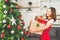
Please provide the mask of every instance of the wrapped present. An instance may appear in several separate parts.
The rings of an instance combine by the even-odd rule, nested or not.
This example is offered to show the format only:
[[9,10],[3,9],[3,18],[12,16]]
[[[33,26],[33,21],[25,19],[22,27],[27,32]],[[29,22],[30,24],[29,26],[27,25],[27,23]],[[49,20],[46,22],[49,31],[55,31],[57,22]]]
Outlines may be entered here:
[[[32,20],[30,25],[29,30],[34,30],[45,26],[46,22],[47,21],[38,19],[36,20]],[[33,33],[41,35],[43,32],[44,31],[38,31],[40,32],[30,32]]]

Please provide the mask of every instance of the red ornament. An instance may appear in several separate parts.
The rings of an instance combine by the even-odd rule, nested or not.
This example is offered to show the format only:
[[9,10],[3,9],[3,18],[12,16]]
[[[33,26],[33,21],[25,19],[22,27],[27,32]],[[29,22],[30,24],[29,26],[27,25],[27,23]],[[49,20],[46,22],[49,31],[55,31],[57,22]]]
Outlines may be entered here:
[[21,40],[25,40],[23,36],[21,39]]
[[17,27],[19,31],[21,28],[21,26],[19,25]]
[[8,0],[3,0],[6,2],[8,2]]
[[27,35],[28,33],[25,28],[24,30],[24,34]]
[[28,36],[30,35],[30,33],[25,31],[24,34]]
[[8,26],[7,24],[7,28],[10,29],[11,27],[10,23]]
[[27,35],[28,34],[26,31],[23,33]]
[[1,35],[0,33],[0,37],[3,38],[5,37],[5,34],[3,32]]

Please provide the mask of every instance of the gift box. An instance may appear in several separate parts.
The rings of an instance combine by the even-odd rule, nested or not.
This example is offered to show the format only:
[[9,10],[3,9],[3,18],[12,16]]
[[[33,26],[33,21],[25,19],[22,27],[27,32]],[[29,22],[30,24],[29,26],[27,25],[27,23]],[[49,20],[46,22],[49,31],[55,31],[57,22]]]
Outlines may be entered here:
[[[38,20],[31,20],[31,23],[29,27],[29,31],[30,29],[31,31],[37,29],[45,26],[47,22],[44,20],[36,19]],[[42,35],[43,31],[38,31],[40,32],[30,32],[33,33],[37,34]]]

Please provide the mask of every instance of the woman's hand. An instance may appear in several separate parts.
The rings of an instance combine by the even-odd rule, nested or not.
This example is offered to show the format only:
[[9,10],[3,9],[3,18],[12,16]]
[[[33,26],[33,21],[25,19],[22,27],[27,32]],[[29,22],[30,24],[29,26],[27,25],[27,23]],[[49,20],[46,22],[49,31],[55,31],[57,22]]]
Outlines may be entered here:
[[31,30],[32,33],[37,32],[36,30]]
[[33,30],[29,30],[30,33],[34,33],[36,31]]

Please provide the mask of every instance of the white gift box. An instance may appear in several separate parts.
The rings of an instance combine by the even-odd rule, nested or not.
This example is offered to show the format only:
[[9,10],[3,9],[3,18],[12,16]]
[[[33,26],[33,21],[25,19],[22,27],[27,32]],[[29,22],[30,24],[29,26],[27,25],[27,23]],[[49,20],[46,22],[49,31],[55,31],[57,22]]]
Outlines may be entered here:
[[[29,30],[32,30],[30,31],[37,29],[45,26],[45,24],[37,22],[38,21],[32,20],[30,26],[29,25]],[[41,35],[43,32],[44,31],[39,31],[37,32],[30,32],[33,33]]]

